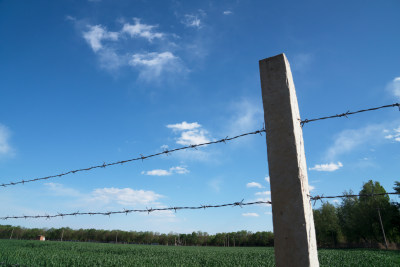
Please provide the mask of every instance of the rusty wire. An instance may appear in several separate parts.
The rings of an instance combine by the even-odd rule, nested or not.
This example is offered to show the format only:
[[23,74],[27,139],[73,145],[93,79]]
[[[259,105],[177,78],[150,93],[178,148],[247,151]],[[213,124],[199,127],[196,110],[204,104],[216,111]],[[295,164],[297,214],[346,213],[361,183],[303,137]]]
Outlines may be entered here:
[[352,112],[348,111],[344,113],[335,115],[318,118],[313,119],[309,119],[301,120],[300,123],[303,128],[304,124],[315,121],[323,120],[328,119],[342,117],[346,117],[347,119],[347,116],[355,114],[369,111],[373,111],[384,108],[394,107],[398,106],[400,112],[400,103],[393,103],[395,104],[385,105],[383,106],[366,109],[356,111]]
[[88,171],[99,168],[104,168],[110,166],[117,165],[121,165],[125,163],[136,161],[143,160],[154,157],[164,155],[168,155],[171,153],[183,150],[190,149],[195,149],[198,147],[210,145],[212,144],[223,143],[245,136],[258,134],[262,135],[263,132],[265,132],[265,128],[259,130],[242,134],[232,137],[226,137],[222,139],[199,144],[186,146],[169,150],[167,149],[162,152],[155,153],[150,155],[144,156],[140,153],[140,157],[120,161],[111,163],[103,163],[103,164],[85,168],[73,170],[60,174],[43,177],[25,180],[21,180],[16,182],[12,182],[0,184],[0,187],[5,187],[13,185],[23,184],[31,182],[35,182],[37,181],[60,177],[67,175],[72,174],[79,172]]
[[239,207],[252,205],[267,204],[271,204],[271,201],[263,201],[249,202],[245,203],[243,199],[242,201],[233,203],[214,205],[204,205],[188,207],[179,207],[157,208],[135,209],[125,209],[121,211],[94,212],[78,212],[80,211],[69,213],[59,213],[51,215],[46,214],[42,215],[30,215],[14,216],[10,216],[0,217],[0,220],[17,219],[32,219],[32,218],[36,219],[41,218],[50,219],[58,217],[62,218],[67,216],[90,215],[103,215],[108,216],[116,214],[124,214],[126,215],[130,213],[147,213],[149,214],[156,211],[173,211],[177,212],[179,210],[197,210],[211,208],[218,208],[231,206],[234,207],[239,206]]

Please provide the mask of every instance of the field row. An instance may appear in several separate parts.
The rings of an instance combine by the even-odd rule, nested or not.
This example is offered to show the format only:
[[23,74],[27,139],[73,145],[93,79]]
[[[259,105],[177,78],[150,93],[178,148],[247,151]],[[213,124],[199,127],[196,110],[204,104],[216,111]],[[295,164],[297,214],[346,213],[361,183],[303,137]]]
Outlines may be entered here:
[[[228,247],[188,247],[110,244],[74,242],[49,242],[13,240],[0,240],[0,266],[220,266],[274,266],[274,256],[272,247]],[[326,250],[320,249],[319,254],[320,266],[383,266],[387,267],[394,266],[400,266],[400,252],[396,251],[368,250],[364,249],[342,250]]]

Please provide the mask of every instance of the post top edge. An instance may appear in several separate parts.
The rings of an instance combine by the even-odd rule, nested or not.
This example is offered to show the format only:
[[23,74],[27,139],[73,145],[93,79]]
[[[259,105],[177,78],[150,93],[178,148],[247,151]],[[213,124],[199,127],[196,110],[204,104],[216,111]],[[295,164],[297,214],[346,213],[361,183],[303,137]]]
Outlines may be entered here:
[[282,58],[286,59],[286,57],[285,53],[283,53],[270,57],[259,60],[260,64],[262,61],[267,61],[271,60],[275,58]]

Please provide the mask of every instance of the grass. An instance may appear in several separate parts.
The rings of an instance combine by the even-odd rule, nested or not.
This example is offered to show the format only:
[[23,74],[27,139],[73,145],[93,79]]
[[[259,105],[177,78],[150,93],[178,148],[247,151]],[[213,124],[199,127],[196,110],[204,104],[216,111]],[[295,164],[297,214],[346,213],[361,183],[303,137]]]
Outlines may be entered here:
[[[221,247],[185,247],[138,245],[106,244],[98,243],[65,242],[9,240],[0,240],[0,266],[219,266],[274,266],[274,260],[273,247],[231,247],[227,248]],[[400,266],[400,252],[392,251],[361,249],[320,249],[319,254],[320,266],[383,266],[387,267],[394,266]]]

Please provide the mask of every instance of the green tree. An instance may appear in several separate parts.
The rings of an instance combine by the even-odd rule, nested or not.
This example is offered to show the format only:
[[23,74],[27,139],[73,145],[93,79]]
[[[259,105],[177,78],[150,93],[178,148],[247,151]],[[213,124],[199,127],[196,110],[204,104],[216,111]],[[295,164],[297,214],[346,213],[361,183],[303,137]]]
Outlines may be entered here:
[[332,246],[336,247],[338,243],[341,234],[338,214],[335,206],[329,203],[324,203],[320,209],[314,211],[314,219],[316,234],[317,242],[319,246]]
[[380,221],[382,221],[383,228],[387,236],[388,237],[392,237],[393,227],[392,223],[393,211],[391,207],[389,195],[382,195],[372,196],[375,194],[380,194],[387,193],[383,186],[381,186],[379,182],[375,182],[371,180],[364,184],[362,190],[360,191],[360,195],[372,195],[370,196],[360,196],[359,201],[360,203],[359,207],[359,211],[363,218],[361,226],[361,230],[366,238],[377,242],[383,242],[383,234],[381,225]]

